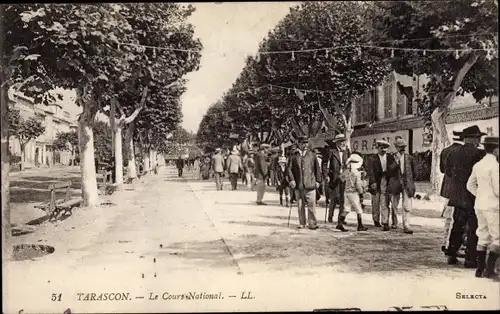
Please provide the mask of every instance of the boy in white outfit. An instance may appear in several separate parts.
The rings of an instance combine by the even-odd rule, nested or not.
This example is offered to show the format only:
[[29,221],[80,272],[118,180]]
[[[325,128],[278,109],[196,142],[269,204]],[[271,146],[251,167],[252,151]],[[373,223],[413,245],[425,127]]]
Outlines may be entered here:
[[361,167],[363,160],[360,155],[354,154],[346,160],[347,169],[341,174],[341,180],[345,182],[344,201],[344,209],[346,213],[350,212],[353,208],[356,211],[358,224],[357,231],[364,231],[368,230],[362,223],[362,214],[363,212],[360,198],[360,194],[364,193],[363,183],[359,169]]
[[[476,232],[478,238],[477,251],[477,268],[475,276],[498,279],[498,275],[495,271],[495,264],[500,252],[499,219],[499,164],[494,152],[499,145],[499,137],[485,137],[482,143],[487,154],[478,162],[474,166],[467,183],[467,188],[469,192],[476,196],[474,207],[476,212],[478,224]],[[488,259],[486,260],[486,250],[489,249]]]

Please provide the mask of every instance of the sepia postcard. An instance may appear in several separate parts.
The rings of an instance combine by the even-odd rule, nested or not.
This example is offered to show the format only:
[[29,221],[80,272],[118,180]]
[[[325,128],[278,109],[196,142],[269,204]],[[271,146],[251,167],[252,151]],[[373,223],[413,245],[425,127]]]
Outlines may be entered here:
[[161,2],[46,3],[0,4],[2,219],[2,273],[3,313],[124,313],[309,311],[313,312],[500,310],[498,58],[498,4],[496,0],[458,0],[446,1]]

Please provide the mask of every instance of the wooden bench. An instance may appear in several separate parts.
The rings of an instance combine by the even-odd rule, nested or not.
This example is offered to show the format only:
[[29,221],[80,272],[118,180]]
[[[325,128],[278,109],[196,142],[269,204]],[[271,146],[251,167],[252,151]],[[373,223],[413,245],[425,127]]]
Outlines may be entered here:
[[[56,220],[60,213],[62,217],[67,215],[71,215],[73,207],[79,206],[82,202],[82,198],[71,198],[71,184],[73,184],[70,181],[66,182],[52,184],[49,184],[48,188],[50,195],[50,202],[34,206],[47,212],[49,216],[49,221]],[[61,199],[56,199],[56,191],[64,189],[66,190],[65,198]]]

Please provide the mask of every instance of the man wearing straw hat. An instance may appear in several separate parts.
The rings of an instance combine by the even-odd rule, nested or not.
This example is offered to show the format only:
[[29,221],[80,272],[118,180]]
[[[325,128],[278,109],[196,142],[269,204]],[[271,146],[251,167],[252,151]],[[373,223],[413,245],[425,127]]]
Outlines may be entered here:
[[238,176],[241,169],[243,169],[241,158],[239,155],[239,151],[235,148],[233,148],[233,149],[230,156],[228,157],[227,162],[227,167],[229,175],[229,179],[232,187],[232,190],[237,190],[237,186]]
[[395,162],[393,156],[387,154],[387,149],[390,145],[386,140],[378,140],[377,143],[378,153],[371,158],[368,167],[367,166],[369,181],[369,190],[372,195],[372,215],[375,226],[379,227],[383,226],[383,231],[389,231],[389,196],[387,192],[388,176],[388,165],[389,165]]
[[305,228],[306,222],[305,208],[307,204],[308,210],[307,218],[309,229],[314,230],[318,228],[315,212],[316,199],[315,198],[316,189],[320,186],[321,180],[321,173],[317,158],[315,154],[308,146],[308,138],[302,135],[299,139],[298,148],[292,155],[288,164],[287,171],[288,177],[290,181],[290,188],[295,189],[298,206],[299,224],[299,229]]
[[[499,164],[497,158],[494,154],[495,149],[499,147],[499,137],[485,137],[482,144],[487,155],[484,158],[474,165],[471,175],[468,180],[467,184],[467,188],[475,197],[475,208],[478,222],[477,233],[478,238],[477,251],[477,264],[476,277],[484,277],[498,279],[498,275],[495,271],[495,264],[498,258],[500,251],[499,218]],[[488,259],[486,261],[487,249],[489,249]]]
[[261,144],[259,148],[259,153],[254,157],[255,163],[255,168],[254,172],[256,181],[257,189],[257,202],[256,200],[257,205],[268,205],[262,201],[265,193],[266,187],[266,183],[268,175],[268,164],[266,160],[267,158],[267,151],[270,146],[269,144]]
[[333,222],[333,218],[334,210],[337,204],[339,205],[339,209],[338,220],[336,228],[344,232],[347,231],[344,227],[345,220],[344,213],[344,195],[345,183],[339,178],[345,168],[347,159],[349,158],[350,152],[346,146],[345,136],[342,134],[337,134],[333,140],[334,146],[335,146],[330,158],[328,173],[329,179],[329,184],[331,191],[331,198],[329,203],[328,216],[328,222]]
[[216,148],[215,150],[215,154],[212,156],[211,167],[214,173],[214,177],[216,185],[216,189],[218,190],[222,190],[223,188],[222,179],[222,175],[224,171],[224,158],[221,153],[221,149],[220,148]]
[[440,194],[444,198],[446,198],[445,207],[443,211],[442,216],[445,220],[444,227],[444,242],[441,248],[442,252],[447,253],[447,249],[449,244],[449,240],[452,224],[453,206],[449,206],[449,202],[448,199],[452,188],[451,184],[451,180],[453,169],[449,167],[448,158],[451,153],[454,152],[463,145],[462,130],[460,129],[453,129],[453,143],[449,146],[443,149],[440,156],[440,172],[444,174]]
[[390,196],[390,199],[392,210],[396,219],[393,223],[397,225],[397,210],[400,198],[402,199],[402,216],[403,232],[407,234],[413,234],[413,232],[410,228],[409,223],[412,207],[412,201],[416,191],[414,180],[416,171],[416,169],[413,157],[406,153],[405,154],[406,144],[403,138],[399,138],[393,143],[397,151],[394,157],[395,162],[388,165],[388,184],[387,189]]
[[462,244],[462,236],[467,225],[467,237],[466,254],[464,266],[467,268],[477,268],[476,253],[477,238],[476,234],[477,224],[477,219],[474,208],[475,196],[468,191],[466,186],[474,165],[485,156],[485,151],[478,149],[482,135],[487,135],[482,132],[476,124],[472,126],[464,129],[462,133],[464,144],[449,155],[447,162],[452,170],[451,183],[451,187],[449,195],[449,205],[454,207],[453,216],[453,226],[450,235],[448,251],[448,264],[454,264],[458,263],[457,254]]

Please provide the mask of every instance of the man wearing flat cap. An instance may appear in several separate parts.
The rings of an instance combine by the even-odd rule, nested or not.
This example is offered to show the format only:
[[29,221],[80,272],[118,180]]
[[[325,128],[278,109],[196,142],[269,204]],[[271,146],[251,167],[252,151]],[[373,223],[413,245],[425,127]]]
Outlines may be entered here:
[[482,135],[487,135],[482,132],[476,124],[472,126],[464,129],[462,133],[464,144],[455,151],[451,152],[447,159],[447,167],[450,168],[451,178],[450,182],[451,188],[448,195],[449,205],[454,207],[453,216],[453,224],[450,236],[448,250],[448,264],[455,264],[458,262],[457,257],[457,253],[462,244],[462,236],[467,224],[467,237],[466,254],[464,266],[467,268],[476,268],[477,264],[476,259],[476,252],[477,238],[476,234],[477,224],[477,219],[474,208],[475,196],[468,191],[466,186],[474,165],[485,156],[485,151],[478,149]]
[[449,166],[448,159],[449,155],[459,149],[463,145],[462,130],[454,129],[453,132],[453,143],[449,146],[443,149],[440,156],[440,172],[444,174],[440,194],[444,198],[446,198],[446,204],[442,214],[442,216],[445,220],[444,231],[444,242],[441,249],[446,255],[449,243],[449,239],[452,225],[453,207],[449,205],[448,200],[450,192],[452,188],[451,181],[451,177],[454,170]]
[[387,189],[388,179],[388,166],[395,163],[394,156],[386,154],[390,144],[384,140],[380,140],[376,142],[378,150],[378,153],[370,158],[367,167],[367,172],[369,180],[369,190],[372,195],[372,216],[375,226],[379,227],[383,227],[383,231],[389,231],[389,215],[390,211],[388,206],[389,204],[389,197]]
[[334,146],[333,150],[329,159],[328,174],[329,186],[331,190],[328,212],[328,222],[332,223],[334,212],[336,205],[339,205],[339,211],[336,229],[346,232],[348,230],[344,228],[346,214],[344,210],[344,198],[345,182],[340,179],[343,172],[346,167],[346,162],[351,153],[346,145],[345,136],[342,134],[337,134],[333,140]]
[[298,140],[298,148],[291,156],[287,166],[287,174],[290,183],[290,187],[295,190],[298,205],[299,225],[300,229],[305,228],[306,222],[306,214],[305,210],[306,204],[308,209],[307,219],[309,228],[313,230],[318,228],[315,212],[316,199],[315,194],[321,183],[321,170],[316,155],[308,146],[308,138],[302,135]]
[[265,193],[266,187],[266,183],[268,175],[268,171],[267,156],[268,152],[267,151],[270,145],[266,144],[261,144],[259,147],[259,151],[256,155],[254,159],[255,165],[254,171],[257,189],[257,202],[256,200],[257,205],[268,205],[262,201]]
[[410,228],[410,221],[409,223],[412,207],[412,201],[416,191],[414,180],[416,172],[416,169],[413,157],[406,153],[405,150],[407,145],[403,138],[399,138],[393,143],[397,151],[394,157],[394,163],[388,164],[388,184],[387,189],[390,197],[391,209],[394,215],[395,221],[393,221],[393,225],[397,228],[397,215],[399,200],[402,199],[402,216],[403,232],[407,234],[413,234],[413,232]]
[[[467,188],[475,197],[475,209],[478,221],[477,234],[478,238],[477,249],[477,262],[476,277],[485,277],[494,279],[498,279],[498,275],[495,271],[495,265],[500,252],[499,219],[499,164],[497,158],[494,153],[499,146],[499,137],[485,137],[482,144],[486,153],[485,157],[473,166],[472,172],[467,183]],[[488,258],[486,261],[487,250],[489,250]]]

